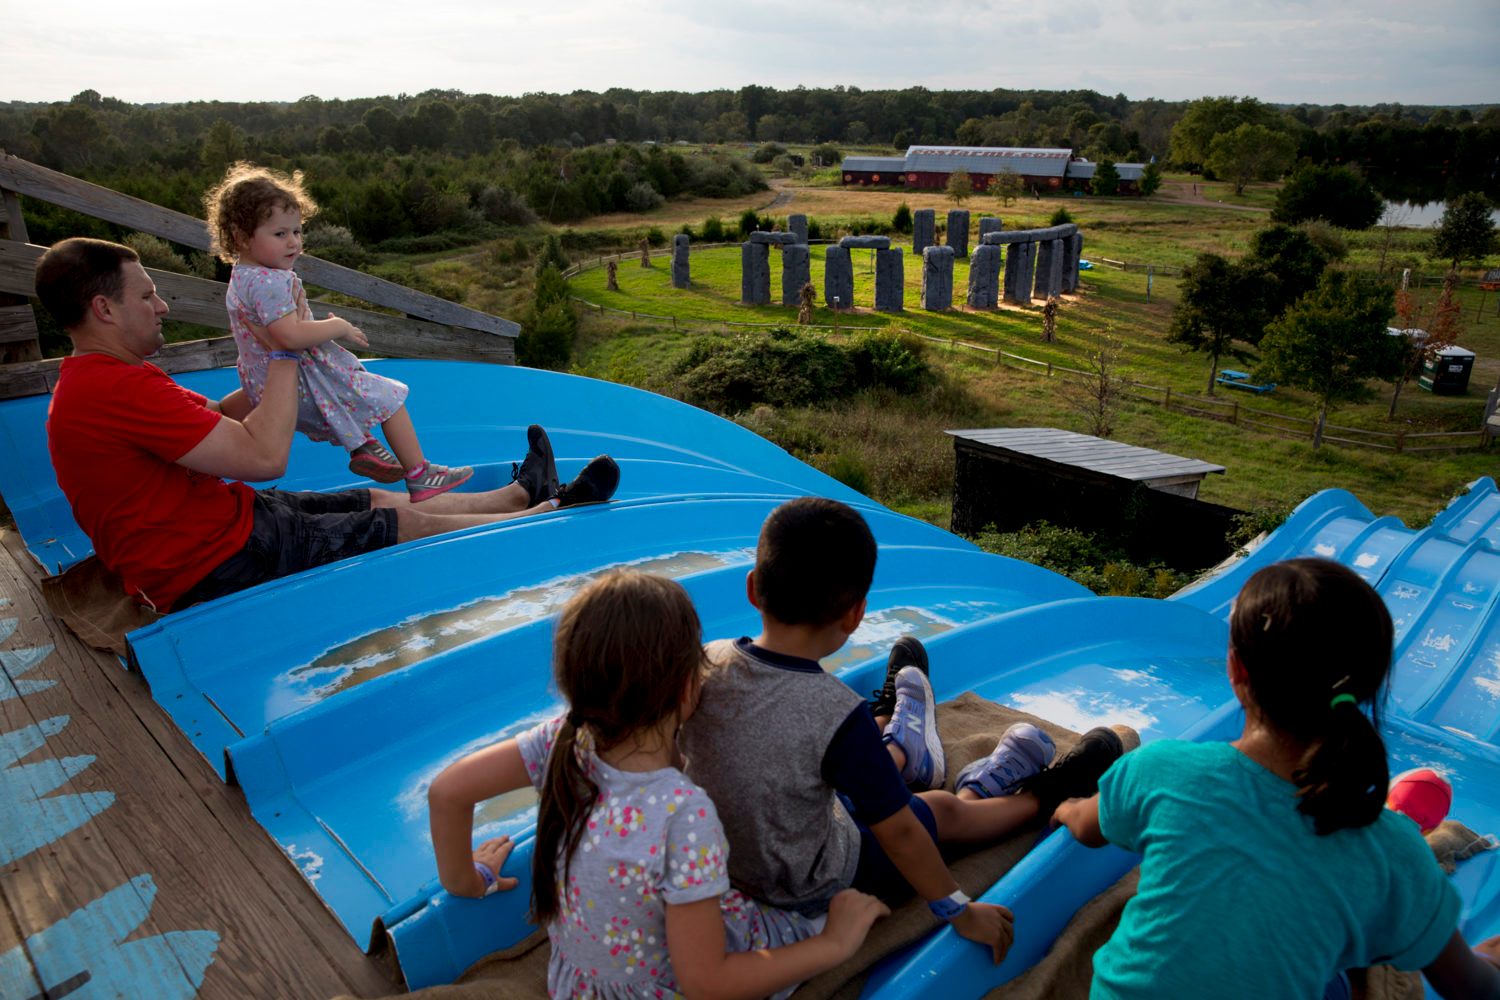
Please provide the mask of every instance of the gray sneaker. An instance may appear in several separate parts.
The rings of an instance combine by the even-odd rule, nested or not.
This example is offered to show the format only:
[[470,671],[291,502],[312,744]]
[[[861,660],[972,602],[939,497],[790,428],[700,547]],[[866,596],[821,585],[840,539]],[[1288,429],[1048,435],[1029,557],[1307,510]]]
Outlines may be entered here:
[[955,782],[955,792],[967,788],[983,799],[1013,794],[1021,782],[1045,769],[1052,761],[1055,754],[1055,742],[1043,731],[1030,723],[1017,723],[1008,728],[990,754],[971,763],[960,771]]
[[449,491],[469,480],[473,474],[472,467],[458,467],[452,468],[428,462],[419,476],[406,478],[406,486],[412,503],[419,503]]

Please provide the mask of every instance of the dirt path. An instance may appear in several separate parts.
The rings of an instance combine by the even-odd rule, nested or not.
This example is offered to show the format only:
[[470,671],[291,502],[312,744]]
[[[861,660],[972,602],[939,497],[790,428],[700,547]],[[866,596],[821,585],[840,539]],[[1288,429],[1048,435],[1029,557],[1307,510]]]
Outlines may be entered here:
[[759,211],[768,211],[780,208],[790,203],[795,196],[796,191],[787,189],[788,179],[773,179],[770,183],[770,188],[776,192],[776,196]]
[[1200,193],[1196,193],[1197,185],[1191,182],[1177,181],[1166,181],[1154,196],[1160,200],[1174,203],[1198,205],[1259,213],[1269,213],[1269,208],[1228,204],[1217,200],[1211,200]]

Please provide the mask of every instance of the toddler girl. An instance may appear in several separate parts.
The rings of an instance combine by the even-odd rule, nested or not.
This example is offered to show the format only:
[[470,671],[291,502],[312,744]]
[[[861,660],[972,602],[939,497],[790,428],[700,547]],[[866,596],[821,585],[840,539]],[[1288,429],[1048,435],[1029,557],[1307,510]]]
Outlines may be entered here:
[[1119,927],[1095,956],[1091,997],[1315,997],[1338,994],[1343,970],[1383,963],[1424,972],[1435,991],[1446,997],[1500,997],[1500,937],[1470,951],[1457,927],[1461,902],[1413,823],[1384,807],[1387,785],[1386,751],[1376,725],[1392,657],[1392,620],[1380,596],[1346,566],[1322,559],[1297,559],[1263,568],[1248,580],[1231,611],[1228,678],[1246,714],[1242,735],[1232,743],[1160,741],[1123,756],[1100,780],[1096,796],[1065,801],[1054,814],[1085,845],[1112,843],[1142,854],[1138,894],[1126,905]]
[[[341,338],[365,348],[369,343],[359,329],[332,314],[314,321],[299,277],[292,269],[302,250],[302,222],[319,210],[302,185],[302,173],[286,174],[238,162],[204,198],[213,251],[233,268],[226,298],[231,330],[238,349],[237,369],[250,405],[259,405],[270,359],[295,354],[299,361],[299,409],[297,429],[311,439],[339,444],[350,453],[349,470],[384,484],[404,480],[413,503],[450,491],[473,476],[470,467],[449,468],[426,461],[404,402],[408,389],[404,384],[366,371],[355,356],[332,341]],[[389,450],[370,434],[375,424],[383,426]]]
[[699,621],[687,593],[673,581],[641,573],[613,572],[588,584],[566,605],[555,628],[554,680],[569,706],[565,715],[459,760],[440,773],[429,789],[431,833],[441,882],[450,893],[471,896],[513,889],[520,880],[498,875],[513,845],[504,837],[471,848],[474,805],[530,783],[540,792],[531,888],[533,920],[546,925],[552,949],[547,984],[551,996],[604,997],[697,995],[710,985],[717,996],[761,997],[782,992],[852,956],[875,919],[890,912],[878,899],[849,889],[836,896],[825,918],[812,919],[751,901],[728,887],[726,842],[712,800],[683,774],[676,744],[677,728],[694,711],[703,659]]

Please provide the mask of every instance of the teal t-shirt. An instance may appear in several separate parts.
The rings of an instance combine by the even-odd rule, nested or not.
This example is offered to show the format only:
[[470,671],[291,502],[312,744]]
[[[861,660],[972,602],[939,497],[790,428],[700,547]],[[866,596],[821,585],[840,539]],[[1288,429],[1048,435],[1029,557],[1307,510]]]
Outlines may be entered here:
[[1125,755],[1100,779],[1099,819],[1103,835],[1113,844],[1143,854],[1138,893],[1126,906],[1118,929],[1094,957],[1093,998],[1318,998],[1337,971],[1387,962],[1403,970],[1420,969],[1435,960],[1457,926],[1460,901],[1413,822],[1389,810],[1367,827],[1317,837],[1310,820],[1297,812],[1295,788],[1226,743],[1158,741]]

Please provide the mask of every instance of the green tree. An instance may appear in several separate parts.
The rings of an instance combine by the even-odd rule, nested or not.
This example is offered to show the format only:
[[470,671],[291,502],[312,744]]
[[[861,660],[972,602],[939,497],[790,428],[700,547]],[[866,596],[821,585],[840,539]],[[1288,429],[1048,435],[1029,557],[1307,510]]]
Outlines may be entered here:
[[1318,410],[1313,439],[1314,449],[1321,445],[1329,411],[1341,403],[1361,401],[1372,395],[1368,380],[1390,381],[1399,375],[1404,358],[1403,338],[1388,336],[1387,329],[1395,312],[1392,288],[1342,272],[1327,271],[1314,290],[1268,326],[1260,345],[1262,360],[1257,376],[1308,391],[1316,397]]
[[1209,355],[1211,362],[1207,385],[1207,393],[1213,396],[1221,355],[1236,353],[1235,342],[1254,344],[1260,337],[1263,323],[1258,303],[1263,299],[1261,271],[1233,262],[1215,254],[1203,253],[1184,270],[1179,289],[1179,300],[1174,309],[1166,340]]
[[1232,131],[1243,124],[1257,124],[1271,127],[1278,124],[1279,117],[1274,109],[1253,98],[1206,97],[1190,103],[1172,130],[1170,141],[1170,157],[1179,166],[1191,170],[1204,166],[1209,158],[1211,144],[1215,136]]
[[1120,182],[1120,176],[1113,161],[1107,159],[1097,163],[1090,185],[1092,193],[1096,195],[1107,196],[1117,194]]
[[1273,221],[1289,225],[1320,218],[1340,228],[1362,230],[1371,227],[1379,220],[1384,209],[1384,201],[1371,185],[1356,171],[1348,167],[1309,165],[1297,170],[1287,181],[1278,193],[1271,215]]
[[996,177],[994,184],[994,191],[1001,201],[1003,207],[1007,207],[1021,194],[1023,186],[1021,178],[1013,168],[1007,165]]
[[1295,141],[1287,134],[1259,125],[1245,123],[1230,131],[1218,134],[1211,141],[1205,166],[1217,176],[1233,183],[1236,195],[1240,195],[1251,180],[1273,180],[1281,176],[1293,163],[1296,152]]
[[1243,265],[1261,272],[1260,300],[1266,320],[1277,317],[1304,295],[1313,290],[1330,261],[1329,255],[1304,231],[1281,225],[1273,225],[1255,233]]
[[911,209],[907,203],[901,202],[894,214],[892,220],[892,229],[899,233],[911,233],[913,225]]
[[1138,185],[1142,196],[1151,196],[1159,189],[1162,182],[1162,175],[1159,167],[1154,160],[1146,165]]
[[956,205],[960,205],[969,198],[973,191],[973,184],[970,174],[965,170],[961,169],[950,173],[945,189],[946,195]]
[[200,149],[200,159],[204,167],[214,171],[224,170],[227,166],[245,157],[245,145],[243,133],[226,119],[219,118],[210,126],[202,141]]
[[569,365],[578,322],[569,302],[570,289],[567,281],[553,264],[547,263],[538,271],[532,304],[522,324],[522,330],[516,341],[517,360],[520,364],[531,367],[563,370]]
[[1496,243],[1496,225],[1492,216],[1492,206],[1482,194],[1470,192],[1454,199],[1448,203],[1432,239],[1432,253],[1440,259],[1449,260],[1456,271],[1465,261],[1482,258],[1495,251]]

